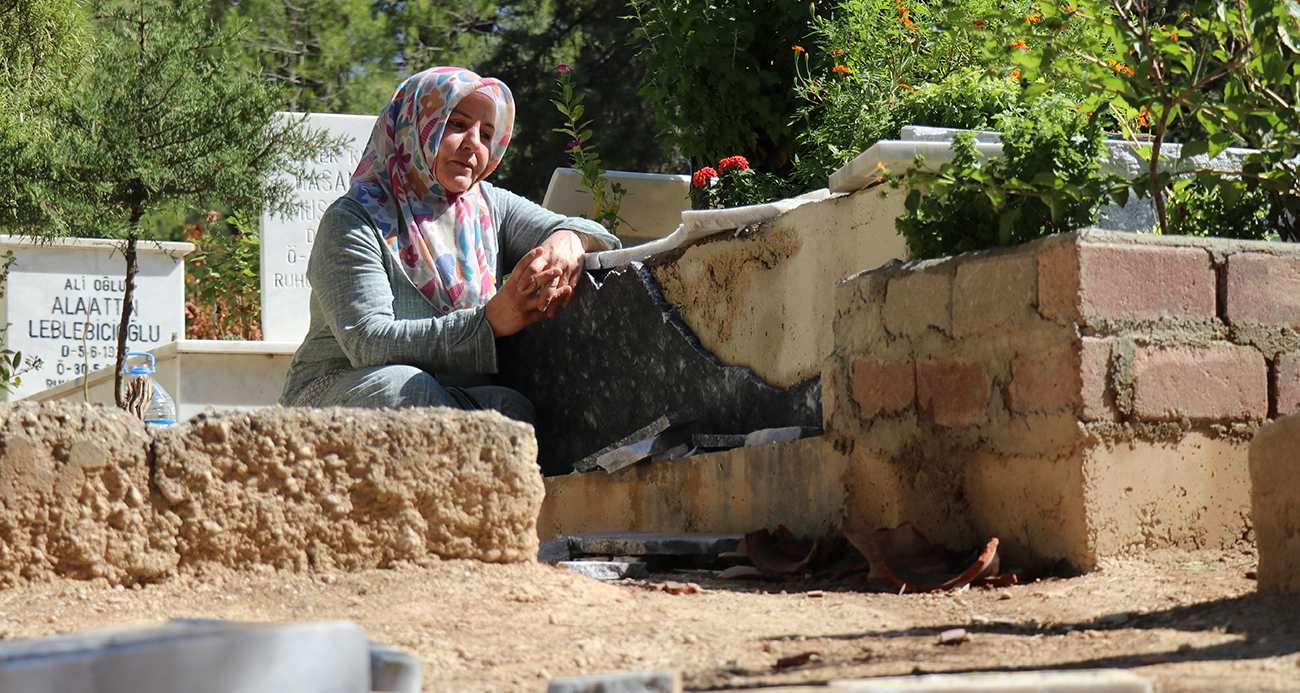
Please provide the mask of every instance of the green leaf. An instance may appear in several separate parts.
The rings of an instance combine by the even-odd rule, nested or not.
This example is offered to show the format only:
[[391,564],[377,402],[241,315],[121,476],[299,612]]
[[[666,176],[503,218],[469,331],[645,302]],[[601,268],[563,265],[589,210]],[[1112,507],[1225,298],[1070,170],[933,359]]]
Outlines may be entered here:
[[1179,156],[1184,159],[1189,159],[1199,155],[1208,153],[1210,146],[1209,142],[1204,140],[1192,140],[1183,145]]

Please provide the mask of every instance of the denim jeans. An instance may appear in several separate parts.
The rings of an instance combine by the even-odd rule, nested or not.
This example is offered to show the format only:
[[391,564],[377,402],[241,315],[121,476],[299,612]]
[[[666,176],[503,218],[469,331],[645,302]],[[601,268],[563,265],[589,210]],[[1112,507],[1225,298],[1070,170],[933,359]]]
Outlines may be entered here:
[[446,374],[437,377],[417,367],[405,365],[386,365],[352,370],[342,375],[325,390],[316,406],[323,407],[395,408],[441,406],[469,410],[492,409],[510,418],[530,424],[536,423],[534,406],[524,396],[509,388],[487,384],[487,377]]

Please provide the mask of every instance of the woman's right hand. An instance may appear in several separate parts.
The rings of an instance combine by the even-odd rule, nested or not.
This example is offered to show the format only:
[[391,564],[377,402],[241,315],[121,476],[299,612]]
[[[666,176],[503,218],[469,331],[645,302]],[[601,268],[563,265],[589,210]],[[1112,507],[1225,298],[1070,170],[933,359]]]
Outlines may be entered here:
[[[564,272],[558,266],[536,272],[530,265],[547,251],[540,247],[532,250],[517,263],[509,278],[489,301],[485,308],[485,316],[492,328],[495,338],[513,335],[529,325],[548,317],[548,312],[542,304],[557,299],[563,304],[573,289],[560,281]],[[553,287],[553,292],[545,299],[537,292],[544,287]]]

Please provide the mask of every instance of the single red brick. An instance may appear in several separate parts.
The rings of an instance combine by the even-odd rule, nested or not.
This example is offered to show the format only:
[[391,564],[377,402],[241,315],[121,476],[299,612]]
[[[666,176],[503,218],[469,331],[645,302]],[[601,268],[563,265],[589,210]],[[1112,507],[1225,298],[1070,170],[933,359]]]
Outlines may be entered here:
[[1225,317],[1231,322],[1238,323],[1245,322],[1272,325],[1289,325],[1300,326],[1300,256],[1281,257],[1263,253],[1238,253],[1227,258]]
[[986,416],[989,382],[982,365],[974,362],[927,359],[916,362],[916,381],[917,403],[919,411],[939,425],[955,427],[983,420]]
[[1109,387],[1109,365],[1111,350],[1111,338],[1082,337],[1079,345],[1080,359],[1081,400],[1082,404],[1081,418],[1087,421],[1116,420],[1117,414],[1112,393]]
[[1087,321],[1091,318],[1122,319],[1151,319],[1163,317],[1214,318],[1217,314],[1216,277],[1208,252],[1202,249],[1134,243],[1100,243],[1075,241],[1072,253],[1070,243],[1053,246],[1039,256],[1039,311],[1046,317]]
[[1133,409],[1138,418],[1154,420],[1174,420],[1183,416],[1199,420],[1229,420],[1262,419],[1268,415],[1268,398],[1267,368],[1262,354],[1253,348],[1234,345],[1225,345],[1204,349],[1143,347],[1135,355],[1133,366]]
[[1275,361],[1274,372],[1274,390],[1276,398],[1271,414],[1274,418],[1300,413],[1300,353],[1293,352],[1279,355]]
[[862,418],[870,420],[882,412],[887,415],[898,414],[913,407],[915,400],[915,365],[912,361],[875,362],[861,360],[853,362],[851,384],[852,399],[857,402]]
[[1079,350],[1073,348],[1062,348],[1051,352],[1015,357],[1011,364],[1012,379],[1008,387],[1008,406],[1011,411],[1024,413],[1035,412],[1048,412],[1079,405],[1082,387]]
[[975,259],[962,263],[957,269],[952,287],[952,324],[954,337],[962,337],[1022,323],[1035,315],[1037,292],[1037,263],[1033,255],[1011,255]]
[[921,337],[932,327],[945,334],[951,334],[952,276],[935,271],[917,271],[910,274],[891,278],[888,283],[883,312],[884,326],[891,334],[909,338]]
[[1074,321],[1079,319],[1080,280],[1079,275],[1079,241],[1071,238],[1050,245],[1038,256],[1037,273],[1037,284],[1039,312],[1047,319]]

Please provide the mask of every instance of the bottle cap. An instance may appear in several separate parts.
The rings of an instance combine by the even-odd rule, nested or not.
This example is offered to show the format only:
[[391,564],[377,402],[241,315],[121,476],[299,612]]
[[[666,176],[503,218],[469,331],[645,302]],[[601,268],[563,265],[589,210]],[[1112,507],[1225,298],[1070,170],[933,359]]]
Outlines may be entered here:
[[154,357],[151,353],[145,352],[127,352],[127,358],[134,356],[140,356],[147,357],[149,362],[147,365],[142,363],[132,367],[127,368],[127,373],[135,376],[152,374],[157,371]]

